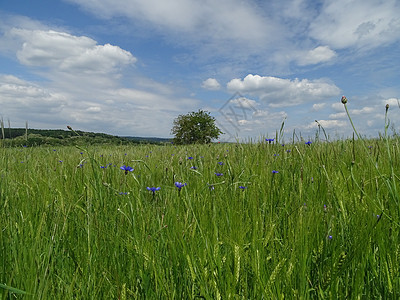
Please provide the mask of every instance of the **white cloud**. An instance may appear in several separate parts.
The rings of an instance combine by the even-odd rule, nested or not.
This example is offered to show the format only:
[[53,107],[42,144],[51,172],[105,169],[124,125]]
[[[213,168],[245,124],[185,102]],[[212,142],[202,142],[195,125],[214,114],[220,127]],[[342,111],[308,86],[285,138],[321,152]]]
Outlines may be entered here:
[[254,100],[248,99],[244,97],[241,97],[230,100],[229,102],[234,105],[235,108],[240,109],[246,109],[255,110],[255,109],[259,104]]
[[388,98],[390,99],[382,100],[382,105],[384,105],[389,104],[389,108],[394,108],[399,107],[400,109],[400,99],[398,98]]
[[319,111],[323,109],[326,105],[326,103],[315,103],[314,105],[313,103],[312,110],[315,111]]
[[272,107],[280,107],[297,105],[306,102],[325,99],[339,94],[340,90],[337,86],[332,83],[327,82],[323,80],[313,80],[311,81],[306,79],[300,80],[297,79],[293,80],[267,76],[267,77],[249,74],[243,80],[239,79],[233,79],[227,84],[227,88],[231,91],[246,93],[258,97],[262,100],[267,102]]
[[12,121],[23,123],[27,121],[41,122],[46,119],[49,124],[53,122],[63,120],[62,113],[67,101],[63,95],[43,88],[37,85],[18,78],[11,75],[0,75],[0,100],[2,107],[2,116],[7,117]]
[[330,61],[337,56],[336,52],[332,50],[327,46],[319,46],[315,48],[306,52],[301,53],[299,54],[297,59],[295,60],[297,61],[299,66],[303,66],[310,65],[327,62]]
[[202,86],[202,88],[209,90],[219,90],[221,87],[220,83],[215,79],[213,78],[208,78],[207,80],[203,81]]
[[94,0],[90,1],[68,0],[69,2],[74,3],[82,7],[91,13],[104,18],[123,17],[127,18],[133,21],[141,21],[161,32],[171,31],[180,34],[190,34],[193,39],[198,39],[203,40],[207,38],[249,41],[267,37],[266,33],[270,28],[270,22],[266,19],[262,17],[255,6],[238,0],[222,0],[218,1],[206,0],[201,2],[194,0],[173,0],[169,1],[157,0],[146,0],[148,1],[134,0],[129,1],[121,0]]
[[381,45],[385,43],[391,43],[400,40],[400,6],[399,1],[395,0],[382,1],[370,0],[355,0],[351,1],[345,0],[338,0],[334,1],[327,1],[323,4],[321,12],[310,25],[310,36],[315,39],[321,42],[337,49],[349,47],[362,47],[373,48]]
[[107,73],[114,72],[118,67],[134,63],[136,59],[131,53],[111,44],[99,45],[92,39],[82,36],[74,36],[64,32],[60,32],[49,30],[31,30],[14,28],[10,30],[9,35],[21,40],[22,47],[17,51],[17,57],[22,64],[34,67],[47,67],[64,72],[75,73],[75,72],[91,74],[94,73],[99,73],[103,74]]
[[337,112],[339,113],[334,113],[329,115],[329,118],[332,119],[343,119],[347,118],[347,114],[344,112]]
[[[318,123],[325,129],[337,129],[343,127],[348,126],[348,124],[346,121],[340,120],[318,120]],[[317,128],[318,124],[315,122],[311,122],[305,127],[308,129],[310,129]]]

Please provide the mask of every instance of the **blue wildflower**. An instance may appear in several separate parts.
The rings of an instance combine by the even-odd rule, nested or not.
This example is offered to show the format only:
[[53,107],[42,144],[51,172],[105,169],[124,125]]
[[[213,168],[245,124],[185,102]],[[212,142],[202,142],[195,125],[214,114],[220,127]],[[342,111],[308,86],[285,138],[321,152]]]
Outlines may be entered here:
[[189,160],[193,160],[193,157],[189,156],[191,157],[188,157]]
[[133,168],[129,166],[124,165],[120,167],[120,169],[125,171],[125,174],[128,174],[128,172],[132,172],[134,170]]
[[152,193],[155,194],[155,192],[160,190],[162,188],[158,187],[147,187],[148,192],[149,191],[150,191],[154,192]]
[[186,183],[176,182],[175,181],[175,185],[178,189],[180,191],[182,187],[186,186],[187,184]]
[[223,176],[223,173],[215,173],[215,175],[219,177],[219,176]]
[[247,188],[246,186],[239,186],[239,188],[243,190]]
[[278,171],[274,170],[272,172],[273,174],[280,173]]
[[218,164],[222,166],[224,163],[222,162],[218,162]]
[[309,141],[304,144],[308,145],[312,145],[310,144],[313,142]]

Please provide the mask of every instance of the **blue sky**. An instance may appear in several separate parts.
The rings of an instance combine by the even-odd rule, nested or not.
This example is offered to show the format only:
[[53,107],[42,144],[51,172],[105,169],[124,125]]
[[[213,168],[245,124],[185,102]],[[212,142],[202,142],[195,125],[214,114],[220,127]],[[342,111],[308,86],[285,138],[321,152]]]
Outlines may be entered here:
[[385,105],[390,104],[389,115],[392,130],[400,131],[400,2],[396,0],[338,0],[334,1],[292,0],[273,1],[239,0],[202,1],[190,0],[60,0],[0,1],[0,116],[8,127],[8,120],[12,127],[24,127],[26,120],[31,128],[64,128],[68,125],[76,129],[117,135],[169,137],[173,121],[178,115],[201,109],[209,111],[225,133],[220,141],[246,140],[273,137],[284,121],[287,140],[294,131],[306,139],[315,137],[317,119],[332,139],[352,136],[352,130],[339,98],[344,94],[349,100],[348,107],[359,132],[366,136],[374,137],[384,130]]

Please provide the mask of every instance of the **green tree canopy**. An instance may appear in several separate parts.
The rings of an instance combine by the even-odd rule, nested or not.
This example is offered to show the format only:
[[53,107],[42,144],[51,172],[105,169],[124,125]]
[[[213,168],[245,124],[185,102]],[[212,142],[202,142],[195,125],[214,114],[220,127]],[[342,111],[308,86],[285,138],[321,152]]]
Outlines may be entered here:
[[217,139],[222,132],[215,124],[215,118],[211,116],[209,112],[200,110],[196,112],[191,112],[184,115],[180,115],[174,120],[173,125],[171,132],[175,135],[174,139],[174,143],[179,144],[210,143],[213,139]]

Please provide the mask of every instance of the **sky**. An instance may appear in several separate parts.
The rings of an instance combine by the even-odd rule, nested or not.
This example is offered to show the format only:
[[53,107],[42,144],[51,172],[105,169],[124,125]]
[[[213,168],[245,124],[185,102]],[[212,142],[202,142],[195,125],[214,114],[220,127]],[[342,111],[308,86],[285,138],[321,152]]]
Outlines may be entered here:
[[24,128],[27,121],[30,128],[45,129],[64,129],[69,126],[79,130],[123,136],[170,137],[174,119],[191,111],[206,110],[215,118],[217,126],[224,132],[219,141],[255,141],[274,137],[284,123],[284,136],[288,141],[295,135],[306,140],[315,138],[320,124],[331,139],[352,137],[353,131],[340,99],[343,95],[347,96],[349,113],[359,133],[367,137],[376,137],[385,131],[385,105],[389,104],[389,133],[400,132],[400,0],[281,0],[277,1],[247,0],[33,0],[0,0],[0,117],[6,126]]

